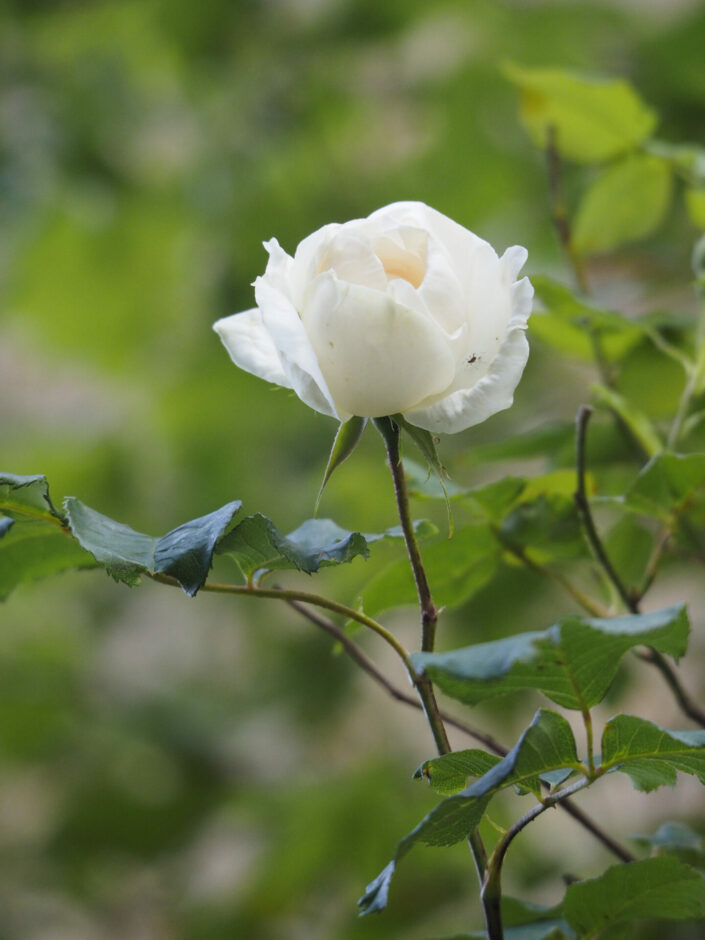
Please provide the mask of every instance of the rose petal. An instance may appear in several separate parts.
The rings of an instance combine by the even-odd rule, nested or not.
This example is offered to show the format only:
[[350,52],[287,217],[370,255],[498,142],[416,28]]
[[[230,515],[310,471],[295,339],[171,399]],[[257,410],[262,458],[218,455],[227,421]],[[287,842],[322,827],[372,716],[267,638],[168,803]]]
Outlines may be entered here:
[[336,409],[317,360],[316,356],[300,318],[289,298],[270,284],[266,276],[255,279],[255,294],[264,324],[278,353],[288,386],[307,404],[316,411],[343,420],[351,415],[341,415]]
[[263,323],[261,313],[257,307],[250,310],[223,318],[214,323],[213,328],[218,334],[234,363],[244,370],[274,384],[290,388],[278,354],[270,335]]
[[429,317],[395,300],[388,294],[340,281],[329,271],[315,279],[310,288],[303,312],[303,321],[337,408],[362,417],[377,417],[407,410],[428,396],[440,393],[453,379],[454,361],[443,332]]

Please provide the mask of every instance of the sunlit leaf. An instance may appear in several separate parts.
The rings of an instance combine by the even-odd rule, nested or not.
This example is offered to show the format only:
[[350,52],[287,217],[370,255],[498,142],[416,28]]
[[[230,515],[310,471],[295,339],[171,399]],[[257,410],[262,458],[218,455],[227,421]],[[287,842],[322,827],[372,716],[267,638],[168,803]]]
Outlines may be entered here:
[[632,149],[652,133],[656,124],[656,115],[640,98],[628,83],[618,80],[591,80],[556,68],[526,68],[511,64],[504,67],[504,74],[519,88],[521,99],[521,117],[536,145],[542,148],[547,146],[550,127],[555,129],[557,148],[562,155],[578,162],[599,163]]
[[705,228],[705,188],[693,188],[685,191],[685,201],[689,217],[693,223],[699,228]]
[[591,707],[601,701],[616,673],[622,656],[636,645],[647,645],[677,658],[685,654],[689,629],[688,621],[683,604],[651,613],[603,619],[570,616],[544,631],[518,634],[504,639],[442,653],[414,653],[411,658],[415,668],[429,676],[443,692],[472,706],[489,698],[522,689],[540,690],[558,704],[571,709]]
[[634,154],[611,166],[599,177],[585,193],[576,213],[573,230],[573,243],[577,252],[584,255],[612,250],[624,244],[641,239],[652,233],[662,221],[670,202],[672,190],[672,174],[669,164],[657,157],[641,154]]

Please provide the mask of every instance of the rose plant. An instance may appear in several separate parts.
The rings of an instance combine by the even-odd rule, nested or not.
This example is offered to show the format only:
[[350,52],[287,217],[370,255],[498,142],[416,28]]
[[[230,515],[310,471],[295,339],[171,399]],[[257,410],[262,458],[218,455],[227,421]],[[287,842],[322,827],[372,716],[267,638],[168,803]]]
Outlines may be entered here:
[[[442,847],[467,840],[479,876],[484,932],[455,934],[461,938],[568,940],[631,936],[633,922],[648,918],[700,921],[705,917],[705,849],[696,832],[670,824],[639,838],[652,857],[637,858],[600,820],[588,816],[572,802],[581,791],[622,773],[643,793],[675,782],[677,773],[689,773],[705,784],[705,714],[672,666],[687,650],[690,623],[683,603],[645,612],[645,598],[669,556],[701,563],[705,524],[705,451],[701,400],[705,392],[705,282],[703,238],[693,259],[700,309],[695,325],[630,320],[545,277],[532,278],[543,307],[536,332],[548,345],[593,357],[604,383],[593,392],[612,440],[623,438],[617,480],[625,480],[627,460],[638,461],[624,490],[607,494],[600,507],[617,519],[606,540],[592,513],[593,482],[587,474],[586,437],[591,408],[580,407],[574,461],[536,478],[512,477],[468,489],[456,484],[452,496],[469,518],[451,540],[412,516],[411,498],[443,499],[443,488],[401,460],[401,430],[408,431],[439,473],[432,433],[463,431],[510,405],[529,353],[525,333],[534,291],[527,278],[516,280],[527,251],[512,246],[500,259],[488,243],[421,202],[399,202],[350,223],[326,225],[302,241],[292,258],[272,238],[266,273],[255,281],[256,308],[217,321],[215,328],[237,366],[294,392],[310,407],[356,429],[332,454],[329,469],[348,455],[366,418],[372,418],[385,443],[400,526],[371,534],[345,529],[328,519],[309,519],[286,535],[261,513],[243,517],[240,499],[177,527],[158,539],[134,531],[70,497],[57,508],[44,475],[0,474],[0,599],[23,582],[71,568],[104,568],[115,580],[134,586],[143,576],[193,595],[200,591],[282,601],[328,635],[394,700],[424,711],[437,751],[415,771],[442,799],[398,844],[390,861],[359,899],[363,914],[384,909],[398,864],[417,842]],[[660,176],[684,172],[687,185],[705,185],[688,153],[646,139],[654,123],[643,118],[639,98],[621,85],[595,84],[550,69],[512,72],[524,91],[527,126],[548,151],[556,224],[578,283],[588,288],[583,257],[595,239],[573,240],[559,189],[558,159],[578,153],[597,163],[618,157],[648,186],[654,182],[632,150],[649,144]],[[515,837],[553,806],[560,807],[619,861],[595,878],[571,878],[562,900],[550,909],[502,897],[503,864]],[[533,576],[547,577],[570,597],[571,611],[544,629],[488,640],[466,622],[470,644],[460,649],[435,651],[440,609],[458,607],[491,581],[506,561],[505,574],[522,564]],[[680,713],[698,729],[670,730],[647,718],[619,713],[604,724],[599,741],[594,709],[611,690],[622,660],[636,650],[644,669],[657,670]],[[377,573],[351,604],[295,586],[275,587],[266,579],[284,568],[312,575],[322,567],[350,563],[382,538],[403,541],[408,557]],[[547,698],[511,747],[438,707],[436,688],[467,707],[527,689]],[[618,385],[625,356],[636,348],[656,366],[682,369],[675,401],[659,402],[655,420]],[[640,237],[661,218],[644,198],[649,217],[606,215],[606,232],[594,222],[594,207],[615,191],[609,167],[582,212],[582,229],[613,242]],[[393,649],[411,680],[414,696],[394,686],[345,627],[351,621]],[[421,624],[420,650],[411,653],[377,615],[417,600]],[[480,827],[496,795],[514,792],[532,805],[507,826]],[[233,559],[242,581],[215,583],[208,578],[216,554]],[[482,746],[452,752],[446,729],[449,724]],[[505,456],[536,457],[535,437],[525,449],[514,441]],[[579,714],[584,728],[576,740],[573,724],[553,706]]]
[[352,417],[377,417],[401,413],[410,424],[435,433],[461,431],[510,406],[529,353],[525,332],[531,308],[532,289],[528,279],[515,280],[528,255],[519,245],[509,248],[500,259],[487,242],[437,211],[420,202],[399,202],[377,210],[365,219],[326,225],[303,240],[291,258],[274,238],[264,244],[270,256],[265,273],[254,282],[257,307],[219,320],[214,327],[236,365],[270,382],[294,390],[301,400],[317,411],[345,421]]

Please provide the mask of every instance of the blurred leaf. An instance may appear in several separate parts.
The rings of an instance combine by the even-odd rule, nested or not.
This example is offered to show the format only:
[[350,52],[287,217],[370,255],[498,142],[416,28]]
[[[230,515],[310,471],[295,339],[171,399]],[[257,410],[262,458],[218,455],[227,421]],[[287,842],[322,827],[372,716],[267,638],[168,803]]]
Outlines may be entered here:
[[641,526],[633,516],[625,515],[612,527],[603,539],[604,545],[608,556],[623,582],[628,586],[640,584],[652,553],[654,542],[653,534]]
[[[262,572],[285,569],[295,569],[311,574],[324,567],[346,563],[358,556],[369,557],[369,544],[382,539],[403,539],[401,527],[393,527],[381,533],[363,533],[345,530],[329,519],[309,519],[288,535],[283,535],[268,518],[260,513],[244,519],[223,538],[216,548],[217,554],[228,554],[235,560],[243,575],[248,580],[258,571]],[[424,519],[414,523],[415,530],[421,539],[437,532],[436,528]]]
[[[498,567],[501,556],[500,549],[493,535],[486,525],[477,524],[464,527],[456,531],[452,538],[443,538],[424,546],[423,555],[424,564],[429,581],[433,586],[434,598],[440,607],[457,607],[469,598],[491,579]],[[381,611],[402,605],[417,603],[416,587],[408,561],[404,558],[392,563],[372,578],[362,589],[363,608],[368,615],[374,616]]]
[[497,461],[533,458],[545,458],[547,453],[553,455],[556,451],[573,450],[575,430],[572,422],[546,427],[541,425],[525,433],[513,435],[494,442],[476,445],[462,456],[471,465]]
[[594,337],[599,337],[603,352],[610,360],[619,360],[646,335],[642,325],[616,313],[594,307],[574,295],[570,289],[549,277],[532,275],[532,281],[537,299],[542,303],[545,309],[543,313],[534,314],[530,321],[530,331],[549,345],[566,353],[593,360],[595,354]]
[[207,515],[187,522],[158,539],[140,533],[97,512],[70,496],[64,505],[72,533],[83,548],[90,552],[115,580],[134,585],[139,582],[140,574],[146,571],[162,574],[175,578],[189,596],[195,595],[207,578],[216,544],[241,508],[241,501],[234,501]]
[[468,749],[452,752],[423,762],[414,773],[413,778],[418,779],[425,778],[435,792],[441,795],[449,795],[465,788],[467,784],[468,777],[481,777],[495,765],[499,762],[501,758],[480,749]]
[[705,454],[693,454],[685,455],[663,452],[652,458],[642,469],[636,479],[627,490],[623,499],[624,505],[633,511],[668,521],[673,515],[681,513],[696,495],[700,495],[705,485]]
[[656,157],[636,153],[609,167],[592,185],[583,196],[575,217],[573,229],[573,244],[577,252],[582,255],[610,251],[626,243],[644,238],[656,229],[664,217],[670,202],[672,190],[672,175],[668,163]]
[[536,714],[531,724],[523,733],[514,748],[479,779],[462,791],[443,800],[406,836],[399,842],[393,859],[375,880],[368,885],[365,894],[358,902],[362,914],[380,910],[386,905],[389,887],[396,865],[417,842],[437,846],[453,845],[470,835],[478,825],[490,800],[497,791],[513,784],[527,784],[531,786],[539,774],[569,766],[579,768],[574,737],[567,720],[553,711],[541,709]]
[[650,917],[662,919],[687,919],[705,916],[705,881],[699,872],[673,858],[666,856],[613,866],[597,878],[574,883],[568,887],[562,906],[564,917],[584,940],[595,937],[605,928],[616,924]]
[[659,855],[663,854],[676,856],[687,864],[700,868],[705,868],[705,840],[702,835],[683,823],[679,822],[664,822],[653,834],[633,834],[632,839],[639,844],[651,850],[653,854]]
[[[39,519],[29,519],[15,524],[11,530],[5,529],[4,536],[0,540],[0,600],[4,599],[20,584],[41,579],[71,569],[85,569],[97,567],[95,559],[85,551],[62,529]],[[3,522],[13,522],[9,519],[0,519],[0,537]]]
[[641,718],[628,715],[618,715],[606,724],[602,739],[602,767],[606,770],[614,770],[628,774],[636,789],[648,792],[662,785],[675,785],[677,770],[697,776],[701,783],[705,783],[705,730],[687,731],[670,731]]
[[456,499],[466,493],[466,489],[450,480],[445,480],[442,484],[437,474],[433,473],[429,467],[425,467],[405,456],[402,461],[406,478],[407,485],[410,496],[421,499],[439,500]]
[[625,424],[648,456],[653,456],[663,450],[663,444],[650,419],[636,406],[614,391],[602,385],[592,385],[592,391],[596,401],[614,412]]
[[[505,940],[576,940],[576,935],[561,915],[561,905],[546,907],[503,895],[501,903],[502,919]],[[486,931],[477,931],[467,934],[458,935],[454,938],[446,938],[446,940],[486,940]]]
[[[506,516],[498,530],[502,543],[525,551],[535,560],[540,562],[577,556],[587,551],[577,507],[573,498],[559,493],[544,493],[530,501],[522,502]],[[575,474],[571,471],[570,475],[574,480]]]
[[699,228],[705,228],[705,188],[692,189],[685,190],[685,202],[688,213],[693,224]]
[[20,476],[3,472],[0,476],[0,512],[15,512],[36,517],[54,520],[63,520],[63,516],[56,508],[50,499],[48,482],[44,475]]
[[587,80],[564,70],[549,68],[526,68],[509,64],[504,67],[504,75],[519,88],[521,99],[521,117],[535,144],[542,148],[547,147],[549,128],[555,128],[558,151],[566,158],[585,163],[599,163],[632,149],[652,133],[656,125],[656,114],[648,108],[629,84],[619,80]]
[[367,423],[367,419],[354,416],[347,421],[341,422],[334,440],[322,482],[316,499],[314,515],[316,514],[325,486],[335,470],[353,453],[363,433]]
[[601,701],[615,676],[621,659],[628,650],[639,645],[647,645],[678,659],[686,652],[689,625],[684,606],[678,605],[651,613],[603,619],[569,616],[542,632],[523,633],[503,639],[442,653],[413,653],[411,661],[417,670],[426,674],[445,693],[469,705],[475,705],[487,699],[521,689],[538,689],[558,704],[571,709],[589,708]]

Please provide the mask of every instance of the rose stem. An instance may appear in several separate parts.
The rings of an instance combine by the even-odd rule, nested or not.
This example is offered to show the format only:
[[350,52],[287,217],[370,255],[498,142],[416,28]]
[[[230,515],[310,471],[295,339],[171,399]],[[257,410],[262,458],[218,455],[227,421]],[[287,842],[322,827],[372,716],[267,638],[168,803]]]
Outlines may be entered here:
[[[587,428],[593,409],[583,404],[578,410],[576,422],[576,442],[577,488],[574,498],[582,520],[586,537],[598,562],[613,585],[625,606],[633,614],[641,614],[639,595],[628,590],[613,566],[608,556],[595,525],[586,491],[586,464],[585,451]],[[650,663],[659,670],[683,712],[696,723],[705,728],[705,713],[692,700],[680,683],[676,673],[660,652],[650,647],[644,652],[638,654],[641,659]]]

